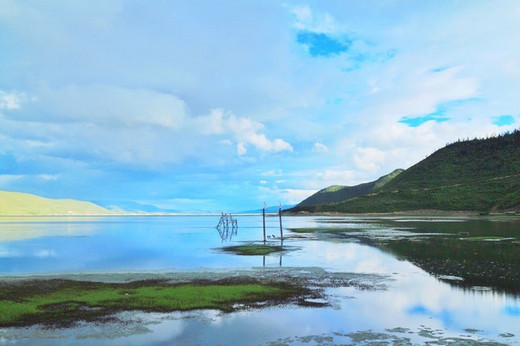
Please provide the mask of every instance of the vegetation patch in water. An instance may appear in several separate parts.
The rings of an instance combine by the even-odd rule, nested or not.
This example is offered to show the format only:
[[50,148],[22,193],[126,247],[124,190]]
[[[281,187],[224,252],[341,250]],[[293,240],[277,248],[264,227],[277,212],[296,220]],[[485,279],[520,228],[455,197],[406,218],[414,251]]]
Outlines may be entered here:
[[200,309],[217,309],[227,312],[233,311],[236,304],[240,304],[245,307],[253,307],[260,303],[273,304],[287,302],[306,296],[310,291],[304,288],[283,284],[267,284],[243,279],[239,282],[226,281],[216,282],[197,282],[186,284],[170,284],[166,281],[157,280],[132,282],[121,284],[64,280],[32,280],[28,281],[0,282],[0,327],[13,326],[25,326],[39,324],[58,327],[71,325],[78,321],[97,322],[113,318],[113,314],[120,311],[137,310],[156,312],[182,311]]
[[223,250],[227,252],[231,252],[240,255],[267,255],[272,253],[281,252],[287,250],[283,246],[265,245],[256,245],[252,244],[250,245],[244,245],[232,246],[224,247]]
[[[400,239],[377,243],[377,246],[388,251],[417,265],[430,273],[439,277],[448,276],[459,277],[464,280],[450,280],[450,283],[467,287],[480,286],[491,287],[497,290],[518,294],[520,293],[520,253],[518,245],[511,241],[480,241],[480,236],[478,241],[464,241],[469,238],[460,239],[453,237],[434,237],[419,240],[407,239]],[[491,237],[481,237],[486,240]]]

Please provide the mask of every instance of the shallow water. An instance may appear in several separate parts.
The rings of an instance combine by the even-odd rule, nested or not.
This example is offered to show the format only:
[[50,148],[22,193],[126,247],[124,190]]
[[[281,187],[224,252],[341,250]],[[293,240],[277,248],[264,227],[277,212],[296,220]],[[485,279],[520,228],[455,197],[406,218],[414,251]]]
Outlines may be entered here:
[[[37,327],[0,329],[0,343],[33,344],[77,343],[88,344],[108,343],[125,345],[130,344],[330,344],[376,342],[408,344],[492,341],[507,344],[520,344],[520,298],[516,295],[500,293],[480,287],[462,289],[439,280],[407,261],[397,259],[393,254],[335,234],[293,233],[290,228],[339,228],[349,232],[364,232],[374,238],[425,236],[423,235],[469,232],[473,235],[519,237],[520,228],[517,219],[366,217],[284,217],[285,244],[292,251],[264,256],[239,256],[219,251],[220,247],[263,240],[261,216],[237,216],[239,225],[237,234],[230,240],[222,240],[215,227],[219,216],[177,216],[173,217],[37,218],[0,218],[0,274],[5,280],[19,276],[89,274],[116,278],[118,273],[156,273],[248,270],[262,274],[264,265],[270,270],[289,270],[311,273],[316,266],[332,273],[347,273],[351,275],[377,274],[386,287],[364,290],[357,287],[338,287],[325,289],[330,307],[310,308],[286,306],[236,312],[227,314],[214,311],[162,314],[124,313],[120,317],[127,322],[101,325],[84,324],[72,329],[46,330]],[[267,222],[269,241],[279,245],[278,217],[268,217]]]

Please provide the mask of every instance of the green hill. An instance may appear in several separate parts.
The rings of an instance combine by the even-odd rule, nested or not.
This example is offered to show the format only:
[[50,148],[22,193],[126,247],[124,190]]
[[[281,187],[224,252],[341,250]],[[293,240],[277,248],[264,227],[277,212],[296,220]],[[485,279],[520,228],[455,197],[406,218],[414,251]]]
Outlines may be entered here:
[[89,202],[67,199],[49,199],[30,194],[16,192],[0,191],[0,216],[33,216],[56,215],[105,215],[114,214],[114,212]]
[[354,186],[348,186],[334,185],[321,190],[299,203],[296,208],[303,207],[307,207],[317,205],[335,203],[347,200],[356,197],[365,195],[373,192],[377,189],[381,188],[404,171],[401,169],[397,169],[391,173],[380,178],[375,181]]
[[384,212],[423,210],[467,211],[488,212],[493,211],[520,210],[520,130],[489,139],[477,139],[453,143],[437,151],[427,158],[401,173],[387,184],[368,194],[325,205],[314,205],[292,210],[291,211],[327,212],[331,211],[351,213]]

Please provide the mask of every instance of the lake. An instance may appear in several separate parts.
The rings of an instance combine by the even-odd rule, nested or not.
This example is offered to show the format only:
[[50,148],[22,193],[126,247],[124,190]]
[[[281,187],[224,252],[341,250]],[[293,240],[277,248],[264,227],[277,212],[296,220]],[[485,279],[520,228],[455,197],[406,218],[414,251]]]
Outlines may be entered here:
[[[111,281],[173,275],[192,275],[197,278],[212,275],[298,275],[319,278],[340,277],[354,285],[330,285],[324,288],[328,306],[322,307],[279,306],[226,313],[210,310],[169,313],[126,312],[118,316],[126,323],[80,324],[74,328],[46,329],[35,326],[26,328],[0,328],[0,343],[31,344],[110,344],[123,345],[178,344],[270,344],[274,345],[378,343],[415,344],[483,343],[520,344],[520,292],[517,288],[518,278],[514,268],[520,264],[520,222],[519,218],[455,217],[283,217],[284,244],[290,251],[263,256],[242,256],[222,251],[222,247],[262,241],[262,216],[237,215],[238,231],[224,238],[215,228],[220,216],[42,217],[0,218],[0,274],[3,280],[39,277],[62,277]],[[274,245],[280,244],[278,216],[270,216],[266,219],[268,242]]]

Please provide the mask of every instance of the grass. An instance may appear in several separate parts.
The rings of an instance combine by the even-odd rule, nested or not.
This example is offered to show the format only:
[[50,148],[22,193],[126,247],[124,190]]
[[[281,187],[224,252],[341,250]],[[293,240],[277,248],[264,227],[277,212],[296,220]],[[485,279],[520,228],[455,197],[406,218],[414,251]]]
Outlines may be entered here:
[[328,187],[321,191],[326,192],[336,192],[344,188],[346,186],[337,185],[333,185]]
[[26,193],[0,191],[0,216],[27,216],[50,215],[103,215],[114,214],[113,212],[90,202],[81,201],[69,199],[50,199]]
[[499,205],[506,208],[519,204],[520,200],[515,200],[514,195],[507,192],[519,189],[518,176],[510,176],[499,179],[491,178],[482,180],[477,182],[469,181],[447,186],[435,186],[428,188],[398,189],[391,191],[386,190],[338,203],[325,205],[319,205],[306,208],[310,212],[346,212],[351,213],[384,212],[423,210],[467,211],[489,212]]
[[143,281],[120,284],[63,280],[32,280],[30,281],[0,282],[0,327],[40,324],[51,326],[67,326],[79,321],[101,321],[112,316],[117,311],[135,310],[165,312],[201,309],[217,309],[227,312],[233,311],[236,302],[252,306],[260,302],[283,302],[305,293],[305,289],[286,285],[271,285],[254,282],[200,282],[188,284],[169,284],[163,281]]
[[227,252],[231,252],[240,255],[250,255],[248,256],[257,255],[267,255],[273,253],[284,251],[286,249],[282,246],[264,245],[257,245],[252,244],[248,245],[229,246],[222,249]]

